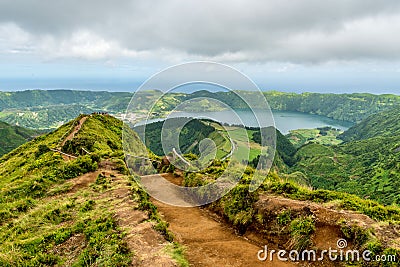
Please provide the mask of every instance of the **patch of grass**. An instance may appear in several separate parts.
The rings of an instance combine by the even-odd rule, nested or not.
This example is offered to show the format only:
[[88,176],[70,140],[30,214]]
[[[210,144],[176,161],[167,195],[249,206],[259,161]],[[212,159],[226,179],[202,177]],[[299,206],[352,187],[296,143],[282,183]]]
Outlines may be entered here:
[[320,189],[314,190],[297,184],[293,182],[289,182],[281,180],[275,173],[271,173],[262,186],[265,191],[285,196],[292,199],[301,200],[308,200],[319,203],[325,203],[334,201],[338,204],[337,208],[339,208],[356,211],[364,214],[378,221],[387,221],[391,220],[398,221],[400,220],[400,208],[396,206],[385,206],[373,200],[366,200],[354,195],[346,193]]
[[94,201],[88,200],[78,204],[74,199],[56,199],[41,204],[33,210],[28,210],[27,213],[0,227],[0,238],[2,242],[0,245],[0,266],[45,266],[62,265],[64,258],[53,250],[54,246],[61,244],[68,240],[71,236],[80,233],[84,233],[87,245],[73,264],[73,266],[85,266],[89,262],[104,266],[128,266],[131,255],[123,241],[121,232],[113,218],[112,214],[106,212],[102,209],[93,207]]
[[337,145],[343,142],[343,141],[337,138],[343,131],[329,127],[323,127],[325,128],[307,129],[303,129],[291,130],[287,136],[291,143],[297,148],[301,147],[303,145],[311,142],[319,144],[330,145]]
[[290,224],[291,246],[299,251],[301,251],[308,248],[312,245],[311,236],[315,231],[315,227],[314,220],[311,216],[306,216],[308,217],[300,217],[293,220]]
[[360,226],[354,224],[352,225],[345,221],[341,221],[340,223],[339,221],[340,229],[345,238],[352,241],[357,248],[359,248],[362,246],[370,239],[371,235],[370,230],[363,228]]
[[173,242],[166,247],[167,253],[171,255],[171,256],[176,262],[180,267],[188,267],[190,266],[188,261],[187,260],[184,255],[185,251],[185,247],[175,242]]
[[130,253],[126,243],[122,239],[122,234],[118,231],[116,223],[111,214],[92,220],[88,219],[80,222],[76,225],[74,230],[77,232],[83,232],[88,242],[88,246],[84,249],[73,266],[87,266],[93,264],[100,266],[129,266],[131,261],[131,253]]
[[86,212],[92,210],[94,206],[95,202],[96,201],[89,199],[91,200],[87,200],[85,201],[80,209],[81,212]]
[[72,189],[73,185],[73,184],[69,182],[65,182],[60,185],[57,185],[53,187],[47,192],[47,196],[53,196],[68,192],[68,191]]
[[292,218],[291,210],[289,209],[287,210],[285,210],[279,213],[276,218],[277,219],[277,223],[282,226],[288,225],[291,222]]

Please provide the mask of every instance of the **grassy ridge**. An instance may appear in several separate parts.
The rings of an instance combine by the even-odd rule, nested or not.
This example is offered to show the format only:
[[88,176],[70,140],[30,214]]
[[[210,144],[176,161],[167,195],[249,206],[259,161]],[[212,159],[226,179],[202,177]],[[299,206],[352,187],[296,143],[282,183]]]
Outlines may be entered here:
[[[86,121],[76,136],[64,145],[63,149],[79,157],[72,161],[65,161],[60,154],[48,149],[58,147],[63,139],[70,131],[80,117],[52,132],[37,138],[19,147],[0,159],[0,266],[130,266],[135,252],[130,250],[125,239],[125,230],[118,225],[115,210],[121,202],[120,198],[112,197],[111,191],[128,187],[136,204],[150,216],[145,221],[151,222],[157,230],[172,241],[173,237],[168,235],[167,225],[158,215],[156,209],[146,206],[148,202],[148,195],[138,187],[130,177],[120,175],[121,182],[110,183],[113,178],[99,174],[93,184],[71,191],[74,185],[69,180],[88,172],[91,176],[103,159],[111,163],[116,172],[127,173],[123,158],[121,139],[122,131],[122,122],[110,116],[92,115]],[[172,242],[162,253],[170,254],[182,266],[188,266],[182,254],[184,248]],[[140,145],[140,140],[133,131],[130,142],[133,147]],[[89,151],[91,155],[83,155],[81,147]]]

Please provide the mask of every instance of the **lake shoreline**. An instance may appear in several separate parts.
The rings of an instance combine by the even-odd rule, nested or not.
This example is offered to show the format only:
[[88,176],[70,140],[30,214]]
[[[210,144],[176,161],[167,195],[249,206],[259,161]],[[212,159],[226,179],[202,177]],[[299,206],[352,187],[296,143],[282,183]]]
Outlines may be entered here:
[[[307,129],[312,129],[329,126],[344,131],[355,124],[351,122],[337,120],[321,115],[307,113],[294,111],[269,110],[259,110],[237,109],[235,110],[209,111],[210,112],[191,112],[179,111],[173,112],[167,115],[166,118],[155,118],[147,120],[148,123],[165,120],[167,118],[183,117],[203,119],[210,119],[218,122],[222,124],[237,125],[243,125],[247,127],[256,127],[260,126],[254,114],[257,114],[257,117],[263,119],[261,126],[274,126],[284,135],[289,134],[290,130]],[[141,121],[135,125],[141,125],[145,121]]]

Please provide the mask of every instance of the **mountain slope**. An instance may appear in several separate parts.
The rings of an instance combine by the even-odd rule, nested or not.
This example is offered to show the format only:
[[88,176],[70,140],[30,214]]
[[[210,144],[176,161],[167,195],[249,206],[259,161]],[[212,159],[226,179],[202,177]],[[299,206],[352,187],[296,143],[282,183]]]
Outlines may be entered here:
[[39,135],[40,133],[39,131],[11,125],[7,123],[0,121],[0,156],[1,156],[9,152],[15,148],[27,142],[28,141],[33,139],[33,137]]
[[[115,114],[124,113],[134,93],[122,92],[109,92],[66,90],[29,90],[17,92],[0,92],[0,119],[12,124],[40,129],[49,128],[53,129],[76,117],[79,113],[90,113],[94,111],[103,111]],[[371,115],[394,107],[400,104],[400,97],[395,95],[352,94],[286,93],[267,90],[264,94],[271,108],[275,110],[302,112],[312,114],[317,114],[344,121],[359,122]],[[233,92],[209,92],[204,90],[192,93],[169,93],[162,96],[162,92],[155,90],[150,91],[144,91],[135,96],[141,106],[137,108],[153,106],[153,102],[156,102],[152,111],[156,114],[161,115],[169,112],[184,101],[199,97],[208,97],[222,101],[232,108],[237,109],[245,109],[249,107]],[[205,103],[198,101],[193,103],[192,110],[203,110],[205,105],[209,111],[214,109],[205,99]],[[262,108],[258,105],[258,96],[254,95],[253,108]],[[252,92],[244,92],[251,98]],[[56,111],[63,111],[61,114]],[[161,96],[160,100],[156,101]]]
[[58,105],[97,103],[110,101],[111,97],[123,97],[127,95],[132,95],[129,93],[124,93],[114,92],[114,93],[103,91],[90,91],[68,90],[25,90],[27,91],[5,92],[0,92],[0,111],[5,109],[14,108],[43,107]]
[[[0,266],[147,266],[154,264],[161,266],[176,266],[174,258],[180,257],[182,249],[170,242],[173,238],[154,207],[149,203],[147,194],[141,190],[127,173],[124,162],[121,142],[122,122],[108,115],[82,115],[52,132],[34,139],[0,158]],[[141,146],[140,141],[135,133],[131,132],[133,146]],[[60,153],[60,148],[72,155]]]
[[355,125],[349,129],[338,137],[345,141],[361,140],[370,138],[375,137],[389,137],[397,135],[400,133],[400,107],[397,107],[390,110],[378,113],[370,116],[361,122]]
[[342,138],[348,142],[335,146],[325,146],[311,143],[300,148],[296,154],[296,163],[293,170],[302,172],[310,178],[312,186],[319,188],[342,191],[356,194],[363,197],[374,199],[386,204],[400,203],[400,197],[398,189],[400,188],[400,140],[399,107],[391,110],[373,115],[348,130],[342,134]]

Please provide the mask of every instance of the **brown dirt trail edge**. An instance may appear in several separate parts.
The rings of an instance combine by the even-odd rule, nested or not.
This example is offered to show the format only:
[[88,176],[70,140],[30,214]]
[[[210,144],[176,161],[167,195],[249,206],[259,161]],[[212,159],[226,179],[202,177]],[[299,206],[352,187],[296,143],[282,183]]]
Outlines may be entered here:
[[61,144],[61,148],[66,142],[66,141],[71,140],[75,135],[81,128],[84,122],[85,122],[88,117],[86,116],[82,117],[79,121],[79,124],[75,126],[74,130],[65,138]]
[[[204,266],[208,267],[231,266],[247,266],[251,267],[256,266],[274,266],[278,267],[295,266],[299,266],[292,263],[286,262],[279,262],[276,258],[271,262],[266,261],[262,262],[258,260],[257,253],[261,248],[243,237],[236,235],[232,228],[216,220],[204,209],[196,207],[178,207],[169,205],[156,200],[152,199],[153,203],[157,206],[160,213],[169,224],[169,228],[174,234],[178,242],[186,246],[186,257],[189,261],[191,266]],[[175,184],[179,184],[178,179],[169,174],[163,174],[162,176]],[[141,178],[146,180],[146,175]]]

